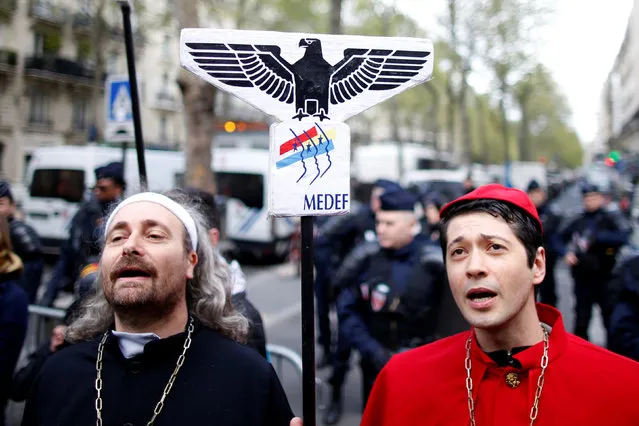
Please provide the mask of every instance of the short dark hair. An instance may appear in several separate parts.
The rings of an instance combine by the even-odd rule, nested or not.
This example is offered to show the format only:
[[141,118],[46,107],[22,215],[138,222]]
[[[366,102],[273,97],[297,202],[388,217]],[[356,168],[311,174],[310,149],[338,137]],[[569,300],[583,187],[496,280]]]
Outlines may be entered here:
[[447,228],[451,220],[455,217],[464,214],[478,212],[487,213],[495,217],[500,217],[504,219],[524,246],[527,256],[528,266],[532,269],[538,248],[543,246],[543,234],[539,223],[521,209],[509,203],[502,201],[481,199],[479,200],[472,200],[454,205],[448,209],[445,215],[441,220],[441,229],[440,242],[442,249],[445,255],[448,240],[447,235]]
[[190,198],[203,215],[206,221],[208,229],[217,228],[219,231],[220,227],[220,215],[214,195],[207,191],[192,187],[188,187],[179,189],[173,191],[183,194]]

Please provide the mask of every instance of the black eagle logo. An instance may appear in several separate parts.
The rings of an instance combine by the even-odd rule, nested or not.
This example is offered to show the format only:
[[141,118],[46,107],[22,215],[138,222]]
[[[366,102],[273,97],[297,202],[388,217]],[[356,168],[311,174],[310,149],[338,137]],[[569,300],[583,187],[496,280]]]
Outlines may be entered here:
[[274,45],[186,42],[186,46],[196,65],[202,72],[228,86],[259,89],[278,101],[287,104],[295,104],[296,114],[291,118],[301,120],[306,117],[315,117],[320,120],[329,119],[330,106],[344,103],[367,91],[383,91],[395,89],[408,82],[422,71],[428,61],[429,51],[381,49],[361,49],[349,48],[344,50],[344,58],[333,66],[324,59],[321,41],[316,38],[301,38],[298,47],[307,49],[302,58],[292,65],[281,57],[281,48]]

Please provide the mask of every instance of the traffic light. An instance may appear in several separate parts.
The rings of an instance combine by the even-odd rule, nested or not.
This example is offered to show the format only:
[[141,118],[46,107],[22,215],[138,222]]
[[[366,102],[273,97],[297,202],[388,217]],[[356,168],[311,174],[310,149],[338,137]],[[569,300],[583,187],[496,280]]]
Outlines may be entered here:
[[605,165],[612,167],[620,161],[621,157],[618,151],[612,150],[604,161]]

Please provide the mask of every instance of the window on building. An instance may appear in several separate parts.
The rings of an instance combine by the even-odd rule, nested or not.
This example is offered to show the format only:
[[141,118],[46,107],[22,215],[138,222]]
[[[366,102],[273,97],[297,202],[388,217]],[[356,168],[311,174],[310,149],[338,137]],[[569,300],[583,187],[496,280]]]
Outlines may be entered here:
[[160,132],[159,139],[160,143],[165,144],[168,142],[168,120],[166,115],[162,114],[160,118]]
[[34,52],[35,56],[54,55],[58,53],[60,49],[62,41],[60,34],[54,32],[47,34],[40,32],[34,32]]
[[86,97],[81,96],[77,96],[73,101],[72,122],[72,126],[74,130],[87,130],[87,119],[88,101]]
[[45,93],[40,90],[35,89],[30,92],[30,103],[29,122],[32,124],[40,124],[51,125],[52,123],[50,117],[50,97]]

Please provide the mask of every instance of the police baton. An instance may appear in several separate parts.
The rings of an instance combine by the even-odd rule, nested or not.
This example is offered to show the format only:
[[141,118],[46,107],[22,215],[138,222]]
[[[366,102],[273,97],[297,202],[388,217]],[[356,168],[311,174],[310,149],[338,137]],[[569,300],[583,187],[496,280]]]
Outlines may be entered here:
[[132,32],[131,21],[132,0],[116,0],[122,9],[124,37],[126,51],[132,108],[136,150],[141,190],[145,192],[148,188],[144,148],[144,143],[142,131],[140,109],[134,53],[134,44]]

